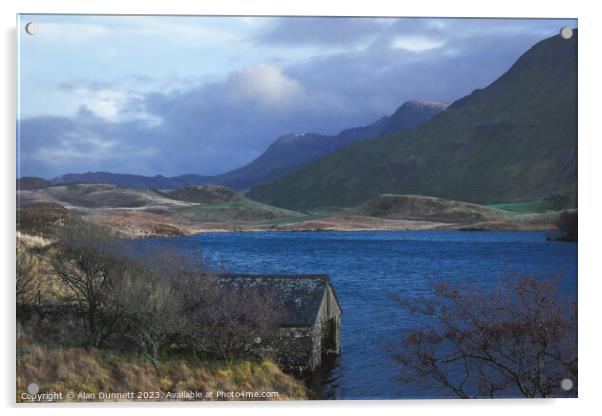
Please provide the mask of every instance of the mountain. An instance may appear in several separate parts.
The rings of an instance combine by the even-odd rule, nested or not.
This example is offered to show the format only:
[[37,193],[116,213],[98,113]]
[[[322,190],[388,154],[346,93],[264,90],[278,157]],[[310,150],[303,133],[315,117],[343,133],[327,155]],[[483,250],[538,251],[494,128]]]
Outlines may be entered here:
[[410,128],[413,128],[437,114],[445,110],[449,105],[438,101],[428,100],[413,100],[404,103],[390,116],[381,130],[380,135],[384,135],[394,133],[398,133]]
[[369,125],[361,127],[346,129],[335,135],[324,135],[312,133],[288,134],[279,138],[259,157],[241,168],[217,176],[185,175],[171,178],[162,176],[148,177],[139,175],[119,174],[104,172],[90,172],[82,174],[66,174],[51,180],[51,184],[82,183],[106,183],[128,188],[147,189],[173,189],[185,186],[205,184],[209,183],[223,185],[239,191],[248,189],[260,183],[267,182],[294,172],[310,162],[348,145],[365,140],[373,139],[382,135],[415,127],[446,108],[446,104],[435,101],[418,100],[405,102],[391,117],[384,117]]
[[17,190],[27,190],[42,189],[51,186],[51,183],[42,178],[36,177],[24,177],[17,179],[16,184]]
[[172,189],[184,186],[207,183],[211,178],[210,176],[190,175],[184,175],[176,177],[167,177],[160,175],[151,177],[140,175],[109,173],[110,172],[89,172],[81,174],[75,174],[71,173],[60,176],[50,180],[51,185],[61,185],[75,183],[100,184],[110,184],[126,188],[143,189]]
[[287,134],[279,138],[262,154],[250,163],[240,168],[222,175],[216,176],[213,182],[225,185],[238,190],[246,190],[257,184],[269,181],[293,172],[309,162],[331,153],[344,146],[362,140],[372,139],[379,136],[388,119],[386,116],[371,125],[343,130],[339,134],[330,136],[312,133]]
[[416,128],[365,142],[355,143],[309,164],[295,173],[253,188],[247,195],[253,199],[284,208],[297,209],[326,206],[350,207],[358,205],[381,194],[419,194],[482,204],[505,203],[535,200],[551,195],[575,193],[577,186],[577,30],[569,41],[557,36],[538,43],[521,56],[509,70],[485,89],[480,89],[450,105],[447,109]]
[[447,104],[435,101],[418,100],[407,102],[400,106],[391,117],[384,117],[369,125],[362,127],[346,129],[335,135],[330,136],[311,133],[289,134],[281,137],[270,146],[263,154],[246,166],[223,175],[219,175],[217,182],[236,189],[248,189],[257,184],[270,181],[294,172],[310,162],[344,147],[357,142],[373,139],[382,135],[394,132],[398,132],[415,127],[440,112],[445,110]]

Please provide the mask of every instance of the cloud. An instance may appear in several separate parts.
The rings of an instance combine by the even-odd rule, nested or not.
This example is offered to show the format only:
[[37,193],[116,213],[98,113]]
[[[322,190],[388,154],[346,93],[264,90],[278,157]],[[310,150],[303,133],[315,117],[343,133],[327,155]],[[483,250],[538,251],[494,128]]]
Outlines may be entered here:
[[289,108],[296,103],[305,98],[305,93],[299,82],[284,75],[281,69],[275,66],[268,64],[259,64],[253,66],[247,67],[231,75],[227,83],[230,98],[235,101],[242,100],[250,100],[260,105],[265,106],[272,110],[284,110]]
[[[163,121],[158,117],[150,113],[146,110],[145,103],[145,96],[142,92],[129,91],[115,83],[112,84],[107,82],[93,81],[94,82],[80,83],[66,82],[58,84],[57,89],[66,93],[70,96],[73,101],[78,103],[78,111],[84,111],[104,120],[115,123],[135,120],[142,121],[152,126],[158,125]],[[137,81],[149,83],[153,80],[142,77],[133,77]]]
[[[150,175],[217,174],[242,166],[255,158],[280,136],[290,133],[335,133],[345,128],[368,124],[392,112],[405,101],[412,99],[432,99],[450,102],[492,82],[511,66],[517,58],[536,42],[556,33],[557,21],[522,21],[441,19],[405,19],[277,18],[260,21],[250,18],[243,23],[252,31],[235,37],[261,53],[242,57],[234,70],[212,73],[213,77],[160,78],[142,71],[140,75],[113,81],[98,77],[99,81],[70,81],[58,85],[64,94],[78,104],[68,116],[35,116],[21,120],[19,128],[20,147],[19,174],[51,178],[65,173],[99,170]],[[213,20],[212,25],[199,29],[207,20],[185,20],[185,27],[175,28],[176,21],[167,20],[159,28],[152,25],[157,20],[140,18],[124,28],[113,22],[113,30],[124,31],[134,26],[153,33],[180,30],[170,35],[182,42],[188,37],[191,43],[228,38],[230,20]],[[301,60],[296,55],[296,51],[303,51]]]
[[[305,91],[300,81],[275,65],[265,63],[246,67],[232,73],[225,80],[177,91],[133,94],[108,89],[101,83],[85,87],[68,84],[61,87],[81,96],[84,104],[76,115],[69,117],[29,117],[20,122],[20,139],[22,146],[20,170],[22,175],[40,175],[51,178],[69,171],[82,171],[101,170],[122,172],[127,171],[150,175],[162,174],[173,175],[188,173],[212,174],[225,172],[247,163],[263,151],[279,136],[291,132],[318,131],[334,131],[349,122],[349,116],[356,111],[349,103],[345,105],[336,96],[320,91]],[[161,120],[150,124],[148,120]]]
[[[162,42],[167,41],[180,44],[201,43],[209,44],[234,42],[242,40],[240,33],[232,28],[225,28],[220,23],[229,18],[224,18],[221,22],[215,19],[198,17],[192,18],[161,16],[87,16],[84,23],[80,16],[65,16],[60,20],[50,17],[30,15],[39,24],[39,32],[34,39],[39,42],[52,43],[61,42],[84,43],[96,38],[108,38],[117,39],[126,37],[131,38],[154,38]],[[241,23],[249,27],[253,27],[250,21],[241,20]],[[25,18],[21,20],[23,26],[31,20]]]
[[57,172],[66,172],[66,166],[75,171],[101,170],[112,162],[112,169],[119,170],[119,165],[141,170],[144,165],[143,159],[155,156],[159,149],[139,141],[128,141],[124,133],[136,131],[132,124],[122,123],[114,124],[98,118],[91,112],[84,108],[75,116],[70,118],[64,117],[36,117],[23,120],[19,127],[19,171],[25,176],[33,174],[51,177],[57,176]]
[[413,52],[423,52],[442,47],[446,42],[443,40],[439,40],[426,37],[410,36],[401,36],[395,38],[391,44],[392,48],[397,49],[407,50]]
[[261,44],[280,45],[325,45],[336,46],[356,44],[365,40],[367,36],[372,36],[381,29],[375,19],[351,19],[331,17],[310,17],[304,18],[285,17],[277,19],[273,19],[272,24],[268,26],[255,37],[255,41]]
[[214,19],[206,18],[160,17],[160,18],[148,16],[137,16],[120,23],[115,29],[118,34],[125,35],[133,35],[143,37],[155,37],[162,40],[177,41],[189,44],[192,42],[197,43],[223,43],[234,42],[242,40],[241,35],[235,31],[220,27],[219,22]]
[[122,90],[75,88],[73,93],[84,108],[88,110],[98,117],[111,122],[121,122],[135,120],[140,120],[154,126],[162,123],[162,119],[145,111],[144,97],[142,94],[127,92]]

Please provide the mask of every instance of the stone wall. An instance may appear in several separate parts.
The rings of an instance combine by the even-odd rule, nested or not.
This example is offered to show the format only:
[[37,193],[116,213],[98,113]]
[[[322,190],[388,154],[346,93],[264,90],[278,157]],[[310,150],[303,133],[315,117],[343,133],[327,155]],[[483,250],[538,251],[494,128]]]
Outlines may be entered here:
[[341,341],[341,312],[332,289],[328,286],[319,309],[315,324],[311,327],[280,327],[270,339],[262,340],[256,344],[256,348],[264,355],[272,358],[285,368],[296,371],[314,370],[320,367],[322,363],[322,354],[327,353],[339,354]]
[[263,340],[257,345],[258,349],[264,355],[272,358],[285,368],[297,371],[303,371],[309,369],[315,369],[320,363],[316,361],[314,346],[315,332],[314,328],[310,327],[281,327],[276,332],[269,340]]

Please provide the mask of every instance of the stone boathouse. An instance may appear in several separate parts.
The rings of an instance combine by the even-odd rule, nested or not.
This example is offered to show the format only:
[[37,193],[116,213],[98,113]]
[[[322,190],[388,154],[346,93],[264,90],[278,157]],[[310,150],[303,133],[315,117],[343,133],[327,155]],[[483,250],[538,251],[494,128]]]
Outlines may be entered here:
[[247,288],[260,288],[270,293],[273,298],[277,300],[275,304],[276,324],[276,332],[267,345],[265,341],[260,347],[285,367],[296,370],[314,370],[321,366],[323,354],[340,354],[341,330],[341,316],[342,310],[328,275],[262,275],[240,274],[225,274],[219,276],[218,283],[232,285],[243,291]]

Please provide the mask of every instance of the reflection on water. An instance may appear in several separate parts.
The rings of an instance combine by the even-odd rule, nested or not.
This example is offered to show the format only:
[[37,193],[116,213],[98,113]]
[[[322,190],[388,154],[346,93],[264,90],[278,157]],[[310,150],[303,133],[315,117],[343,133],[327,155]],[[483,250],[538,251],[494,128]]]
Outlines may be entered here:
[[338,385],[337,380],[338,376],[336,371],[339,365],[340,356],[335,354],[326,354],[322,356],[322,366],[314,372],[309,372],[302,376],[306,387],[311,391],[312,399],[324,400],[337,398]]

